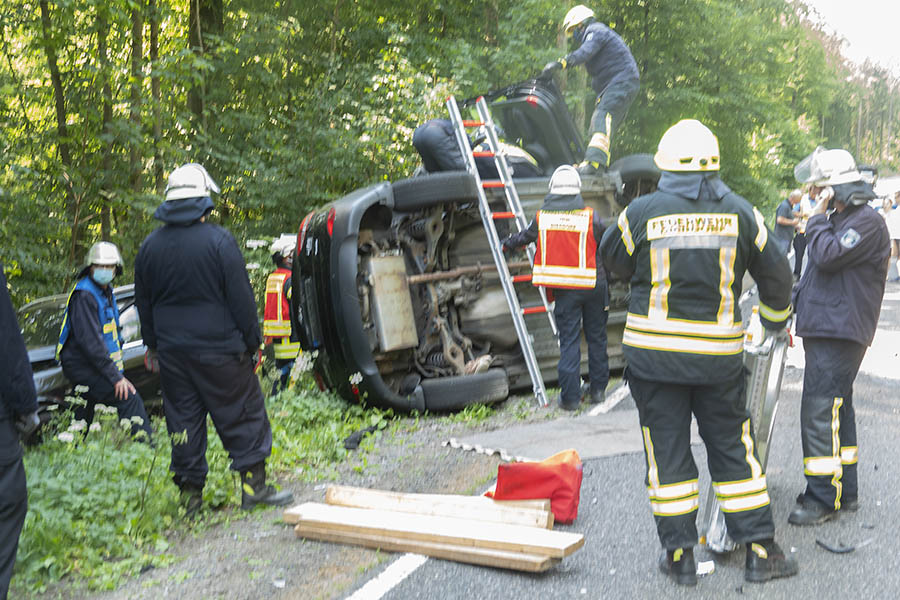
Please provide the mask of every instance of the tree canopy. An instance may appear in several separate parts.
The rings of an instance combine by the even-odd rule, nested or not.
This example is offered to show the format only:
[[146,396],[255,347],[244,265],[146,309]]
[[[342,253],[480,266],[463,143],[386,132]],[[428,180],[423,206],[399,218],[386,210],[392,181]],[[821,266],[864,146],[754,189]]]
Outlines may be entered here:
[[[443,114],[443,101],[450,93],[467,97],[534,76],[544,63],[568,51],[558,29],[573,1],[527,0],[411,0],[401,3],[382,0],[275,0],[263,3],[246,0],[13,0],[0,5],[0,251],[17,305],[41,295],[65,291],[89,244],[101,238],[118,243],[129,269],[142,238],[158,224],[152,219],[170,170],[183,162],[202,162],[222,188],[215,217],[241,240],[296,230],[307,211],[367,183],[409,177],[419,161],[410,141],[416,124]],[[609,24],[630,46],[641,70],[641,90],[613,144],[613,157],[653,150],[665,129],[681,118],[699,118],[719,136],[725,181],[769,213],[793,182],[792,166],[818,144],[849,149],[859,161],[893,169],[899,123],[893,117],[897,82],[879,66],[847,64],[839,54],[840,42],[811,24],[805,4],[784,0],[599,0],[590,4],[599,19]],[[582,69],[565,70],[561,83],[571,110],[586,130],[595,98]]]

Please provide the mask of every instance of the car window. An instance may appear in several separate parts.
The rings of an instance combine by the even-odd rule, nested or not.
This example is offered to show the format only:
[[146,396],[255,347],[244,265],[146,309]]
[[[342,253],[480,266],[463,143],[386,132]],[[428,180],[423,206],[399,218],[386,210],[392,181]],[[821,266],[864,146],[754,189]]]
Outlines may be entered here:
[[22,333],[28,350],[50,345],[55,346],[58,342],[61,325],[65,307],[65,298],[57,302],[50,302],[34,306],[17,314]]
[[138,313],[135,305],[131,304],[121,310],[120,317],[120,323],[122,331],[122,343],[127,343],[141,340],[140,323]]

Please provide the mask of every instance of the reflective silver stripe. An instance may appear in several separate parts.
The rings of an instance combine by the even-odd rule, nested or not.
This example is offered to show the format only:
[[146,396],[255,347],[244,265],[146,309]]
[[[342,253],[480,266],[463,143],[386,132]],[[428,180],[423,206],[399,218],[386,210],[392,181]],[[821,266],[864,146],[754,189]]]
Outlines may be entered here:
[[846,465],[851,464],[857,463],[858,459],[858,449],[855,445],[851,447],[841,447],[841,462]]
[[664,320],[650,318],[633,313],[627,313],[627,326],[651,333],[662,333],[721,338],[734,338],[743,336],[743,328],[739,325],[723,325],[713,322],[692,321],[669,318]]
[[694,496],[681,500],[666,502],[655,502],[651,501],[651,507],[654,515],[659,516],[676,516],[686,514],[692,512],[697,511],[699,506],[699,496]]
[[[647,238],[651,241],[680,237],[695,241],[700,238],[721,237],[737,239],[739,232],[739,223],[737,214],[725,213],[680,213],[665,215],[649,219],[647,223]],[[730,245],[734,246],[736,242],[732,241]]]
[[732,326],[734,323],[734,294],[731,286],[734,282],[734,264],[736,256],[736,248],[731,247],[729,248],[721,248],[719,252],[720,279],[719,286],[720,303],[717,315],[717,323],[723,326]]
[[740,354],[743,350],[743,339],[729,340],[722,340],[690,338],[667,335],[647,334],[626,327],[623,336],[623,344],[634,347],[661,351],[716,355],[729,355]]
[[724,482],[713,482],[713,486],[718,496],[732,496],[748,494],[755,492],[765,491],[767,487],[765,474],[762,477],[740,481]]
[[830,456],[828,457],[808,457],[804,458],[804,473],[807,475],[819,476],[834,475],[838,475],[842,474],[841,458]]
[[652,245],[656,247],[674,249],[709,249],[732,248],[736,247],[736,238],[721,236],[700,236],[696,237],[671,237],[659,239],[652,242]]
[[633,254],[635,247],[633,240],[627,215],[627,209],[621,212],[617,221],[617,225],[621,233],[621,238],[625,247],[626,251],[629,255]]
[[650,320],[666,320],[668,310],[667,297],[671,284],[669,277],[669,251],[665,248],[656,248],[651,245],[650,256],[650,264],[652,283],[649,299],[648,313]]
[[279,337],[290,336],[291,332],[291,325],[289,321],[264,321],[263,326],[263,335],[268,336]]
[[759,304],[759,315],[773,322],[780,322],[785,320],[790,316],[793,311],[793,307],[790,303],[788,307],[782,310],[777,310],[770,307],[760,301]]
[[720,506],[723,512],[738,512],[756,509],[767,505],[771,502],[767,491],[763,491],[759,493],[747,496],[719,498]]
[[764,473],[762,468],[755,456],[754,451],[754,442],[751,431],[750,419],[746,419],[742,425],[742,433],[741,440],[745,447],[746,452],[745,459],[751,470],[751,479],[757,479],[763,477]]
[[758,230],[758,232],[754,242],[761,253],[763,251],[767,242],[767,229],[765,223],[765,219],[761,213],[754,206],[753,212]]
[[676,499],[699,493],[699,488],[698,479],[671,484],[664,484],[656,486],[648,486],[647,490],[650,498],[657,500],[669,500]]

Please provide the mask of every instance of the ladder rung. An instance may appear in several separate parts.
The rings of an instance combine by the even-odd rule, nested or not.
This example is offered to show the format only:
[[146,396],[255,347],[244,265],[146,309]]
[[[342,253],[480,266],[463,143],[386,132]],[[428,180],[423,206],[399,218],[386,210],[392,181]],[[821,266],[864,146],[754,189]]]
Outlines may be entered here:
[[481,157],[482,158],[490,158],[495,156],[495,153],[492,151],[473,151],[473,156],[477,158]]
[[479,127],[484,125],[484,122],[480,121],[472,120],[463,120],[462,122],[465,127]]
[[492,218],[496,220],[499,219],[510,219],[515,218],[515,213],[511,212],[504,212],[495,212],[491,214]]
[[524,307],[522,308],[522,312],[524,315],[533,314],[543,313],[547,312],[547,308],[542,305],[534,305],[536,306]]
[[501,188],[505,187],[504,181],[499,180],[492,180],[488,181],[484,181],[482,184],[483,188]]
[[530,282],[532,279],[532,274],[525,274],[521,275],[517,275],[512,277],[513,283]]

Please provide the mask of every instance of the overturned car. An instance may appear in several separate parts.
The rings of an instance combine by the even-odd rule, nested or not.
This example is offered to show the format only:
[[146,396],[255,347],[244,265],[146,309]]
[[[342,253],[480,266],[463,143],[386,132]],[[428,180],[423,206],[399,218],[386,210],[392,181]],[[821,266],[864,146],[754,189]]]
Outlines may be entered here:
[[[320,387],[333,389],[345,397],[405,412],[455,410],[469,405],[503,400],[511,390],[531,389],[531,383],[479,213],[476,180],[466,172],[449,171],[366,187],[308,214],[300,225],[293,269],[293,324]],[[526,215],[531,218],[542,204],[551,172],[559,165],[576,163],[584,153],[583,142],[554,84],[531,80],[489,95],[492,116],[503,128],[506,136],[534,157],[545,176],[514,180]],[[629,198],[652,190],[659,175],[648,155],[633,155],[616,162],[607,174],[586,178],[581,189],[585,202],[611,223]],[[559,350],[545,314],[525,316],[545,383],[555,382]],[[608,348],[611,369],[624,367],[621,345],[627,299],[627,283],[611,282]],[[540,304],[538,292],[528,283],[518,285],[521,304]],[[529,272],[525,253],[509,259],[511,271]],[[502,190],[497,190],[490,203],[505,211]],[[587,373],[586,350],[582,350],[582,370]],[[502,238],[506,224],[498,224]]]

